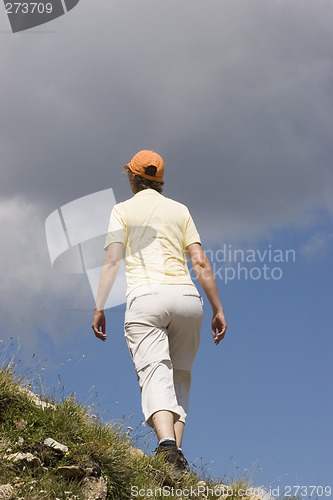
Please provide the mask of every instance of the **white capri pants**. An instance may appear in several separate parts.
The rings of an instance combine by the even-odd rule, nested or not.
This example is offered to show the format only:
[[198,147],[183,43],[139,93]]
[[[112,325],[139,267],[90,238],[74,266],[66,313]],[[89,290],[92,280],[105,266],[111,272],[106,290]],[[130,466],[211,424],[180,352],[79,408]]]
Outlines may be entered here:
[[143,285],[136,288],[128,295],[125,317],[125,338],[134,363],[141,391],[142,409],[146,422],[152,427],[151,416],[159,410],[167,410],[175,413],[175,419],[185,423],[188,410],[191,381],[191,368],[199,346],[203,313],[202,300],[195,286],[184,285],[157,284],[159,285]]

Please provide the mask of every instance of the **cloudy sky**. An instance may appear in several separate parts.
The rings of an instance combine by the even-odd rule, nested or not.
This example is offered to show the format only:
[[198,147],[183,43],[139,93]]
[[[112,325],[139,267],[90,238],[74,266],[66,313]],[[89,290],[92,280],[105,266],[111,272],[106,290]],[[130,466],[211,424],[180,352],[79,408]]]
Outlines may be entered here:
[[[134,421],[140,423],[140,406],[131,364],[121,336],[123,308],[109,311],[115,339],[107,346],[96,344],[90,333],[92,296],[86,275],[61,274],[52,269],[45,238],[44,221],[54,210],[78,198],[112,187],[117,202],[131,195],[121,167],[140,149],[155,149],[165,158],[166,167],[165,195],[189,205],[206,249],[210,250],[229,323],[228,337],[217,353],[205,335],[194,372],[193,407],[186,445],[191,461],[200,456],[213,476],[242,476],[244,469],[260,485],[332,484],[331,389],[331,295],[333,232],[332,222],[333,202],[333,81],[332,44],[333,4],[325,0],[216,0],[89,2],[82,0],[73,10],[49,24],[13,35],[3,7],[0,13],[1,111],[0,137],[1,159],[0,205],[1,251],[0,311],[3,345],[9,346],[8,337],[20,338],[22,358],[35,354],[48,360],[49,384],[53,384],[61,365],[67,392],[75,391],[84,401],[91,387],[104,394],[102,406],[110,418],[135,414]],[[259,262],[245,263],[246,270],[239,277],[236,259],[228,259],[236,275],[227,284],[220,251],[227,248],[296,252],[294,261],[276,263],[266,252],[265,265],[283,270],[279,279],[263,277]],[[120,375],[127,390],[100,382]],[[209,309],[206,303],[206,328],[209,332]]]

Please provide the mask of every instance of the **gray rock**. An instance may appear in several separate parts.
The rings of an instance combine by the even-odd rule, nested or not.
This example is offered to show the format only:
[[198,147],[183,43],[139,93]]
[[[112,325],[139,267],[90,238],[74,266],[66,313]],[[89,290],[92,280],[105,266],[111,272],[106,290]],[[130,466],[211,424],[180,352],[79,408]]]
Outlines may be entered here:
[[0,500],[10,500],[14,498],[14,489],[12,485],[8,483],[9,484],[1,485],[0,488]]
[[144,452],[140,449],[133,446],[132,445],[129,449],[129,452],[131,456],[135,459],[136,458],[141,458],[145,456]]
[[18,439],[17,443],[20,447],[21,446],[24,444],[24,439],[20,436]]
[[48,438],[44,440],[44,445],[45,445],[54,449],[64,454],[65,454],[69,451],[67,446],[64,445],[58,442],[51,438]]
[[57,468],[57,471],[65,478],[71,479],[74,478],[79,478],[84,476],[85,474],[85,470],[81,467],[74,465],[70,466],[62,466]]
[[41,407],[43,411],[46,408],[50,408],[55,409],[55,407],[53,404],[46,402],[42,400],[38,396],[28,389],[20,386],[18,386],[18,391],[25,395],[27,398],[37,406]]
[[23,419],[19,419],[21,420],[14,422],[15,427],[19,430],[23,430],[25,429],[27,425],[27,421]]
[[107,500],[107,481],[106,477],[102,476],[98,478],[85,478],[83,482],[82,495],[82,500]]
[[258,488],[252,487],[254,488],[249,488],[251,493],[250,500],[274,500],[271,496],[267,490],[262,487],[256,487]]
[[84,470],[86,476],[90,476],[99,477],[101,476],[101,468],[97,465],[92,466],[94,467],[85,467]]
[[44,467],[43,469],[42,464],[39,458],[34,455],[30,453],[22,453],[18,452],[18,453],[11,454],[7,456],[6,455],[7,460],[11,461],[16,464],[18,464],[21,468],[25,468],[25,467],[36,472],[44,472]]

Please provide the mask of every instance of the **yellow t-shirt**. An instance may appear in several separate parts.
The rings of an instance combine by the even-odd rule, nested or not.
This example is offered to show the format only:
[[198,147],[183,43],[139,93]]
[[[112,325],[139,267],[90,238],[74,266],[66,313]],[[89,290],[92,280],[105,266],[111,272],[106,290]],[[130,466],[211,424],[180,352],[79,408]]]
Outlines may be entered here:
[[201,243],[200,237],[197,231],[192,218],[186,206],[164,196],[152,189],[146,189],[139,192],[129,199],[114,206],[111,214],[105,248],[111,243],[117,242],[123,244],[125,248],[125,269],[127,281],[127,294],[138,286],[145,284],[193,284],[187,265],[186,256],[186,247],[194,243]]

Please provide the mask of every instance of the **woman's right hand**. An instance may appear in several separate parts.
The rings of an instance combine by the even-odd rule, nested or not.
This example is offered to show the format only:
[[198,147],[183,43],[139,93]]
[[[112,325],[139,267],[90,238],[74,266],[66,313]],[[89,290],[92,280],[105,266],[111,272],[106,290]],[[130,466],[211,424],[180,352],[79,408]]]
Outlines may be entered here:
[[106,332],[106,321],[104,313],[104,311],[98,311],[96,308],[94,311],[94,315],[92,324],[92,328],[94,332],[96,337],[103,341],[106,341],[107,337]]

